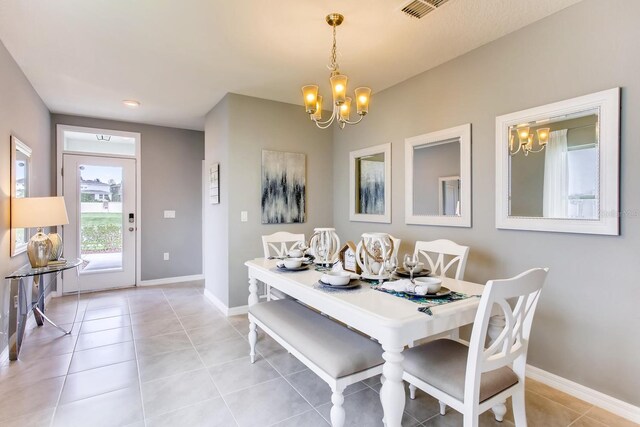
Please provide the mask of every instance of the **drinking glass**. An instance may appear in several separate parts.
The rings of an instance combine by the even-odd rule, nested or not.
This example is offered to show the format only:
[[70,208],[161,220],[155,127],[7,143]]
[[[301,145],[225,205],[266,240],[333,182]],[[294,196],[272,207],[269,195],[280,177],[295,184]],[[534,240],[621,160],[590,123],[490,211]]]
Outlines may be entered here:
[[405,254],[404,259],[404,268],[410,271],[410,279],[411,283],[415,283],[413,277],[414,271],[417,266],[419,262],[417,254],[413,253],[415,254]]
[[388,257],[384,262],[384,268],[385,270],[389,275],[390,276],[394,273],[397,268],[398,260],[397,262],[397,257],[393,256]]
[[307,251],[309,250],[309,244],[305,239],[298,244],[298,248],[302,251],[303,256],[305,256]]

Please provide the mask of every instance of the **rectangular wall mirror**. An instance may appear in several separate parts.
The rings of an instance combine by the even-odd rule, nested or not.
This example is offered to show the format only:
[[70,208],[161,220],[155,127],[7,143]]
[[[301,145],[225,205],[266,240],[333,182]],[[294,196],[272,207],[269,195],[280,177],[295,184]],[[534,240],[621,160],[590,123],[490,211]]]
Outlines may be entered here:
[[496,124],[497,148],[497,227],[502,228],[599,234],[618,234],[618,212],[619,88],[610,90],[498,117]]
[[391,223],[391,144],[389,143],[350,152],[350,220],[354,221]]
[[[15,198],[22,198],[30,196],[30,181],[31,161],[32,151],[29,147],[14,136],[11,136],[11,163],[10,167],[11,175],[11,201]],[[10,236],[10,255],[15,256],[25,251],[30,236],[29,229],[11,227]]]
[[410,224],[471,227],[471,124],[460,126],[405,139],[405,223]]

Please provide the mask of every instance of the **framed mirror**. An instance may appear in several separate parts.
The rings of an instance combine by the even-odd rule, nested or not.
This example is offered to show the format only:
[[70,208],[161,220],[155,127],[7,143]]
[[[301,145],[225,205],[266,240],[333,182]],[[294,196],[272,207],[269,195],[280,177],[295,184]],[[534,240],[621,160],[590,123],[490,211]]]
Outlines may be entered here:
[[[32,152],[31,148],[12,135],[11,138],[11,163],[10,167],[11,175],[11,199],[29,197],[30,195],[30,183],[31,161]],[[10,254],[12,257],[26,251],[27,244],[30,237],[29,229],[10,227]]]
[[497,117],[496,122],[496,228],[560,232],[619,235],[619,87],[609,90]]
[[459,126],[405,139],[405,222],[408,224],[471,227],[471,124]]
[[350,152],[350,221],[387,223],[391,223],[391,144],[389,143]]

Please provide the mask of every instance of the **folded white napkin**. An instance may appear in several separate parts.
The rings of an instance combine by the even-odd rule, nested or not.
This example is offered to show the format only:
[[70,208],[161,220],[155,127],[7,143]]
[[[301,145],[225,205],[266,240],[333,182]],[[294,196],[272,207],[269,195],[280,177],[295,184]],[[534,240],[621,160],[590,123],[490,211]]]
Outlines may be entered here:
[[384,283],[380,286],[382,289],[395,291],[396,292],[410,292],[414,293],[418,295],[426,295],[428,290],[427,286],[413,284],[409,279],[401,279],[394,281],[389,281]]

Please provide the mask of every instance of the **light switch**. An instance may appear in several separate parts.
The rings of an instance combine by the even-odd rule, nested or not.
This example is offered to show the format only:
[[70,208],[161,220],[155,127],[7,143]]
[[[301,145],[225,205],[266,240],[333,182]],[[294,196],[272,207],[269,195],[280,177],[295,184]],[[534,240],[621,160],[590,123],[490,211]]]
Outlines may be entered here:
[[168,261],[170,259],[168,251],[167,253],[166,251],[163,255],[163,259],[166,261]]
[[241,222],[247,222],[248,220],[248,212],[246,211],[241,211]]
[[164,210],[164,218],[174,218],[176,217],[176,213],[175,210]]

